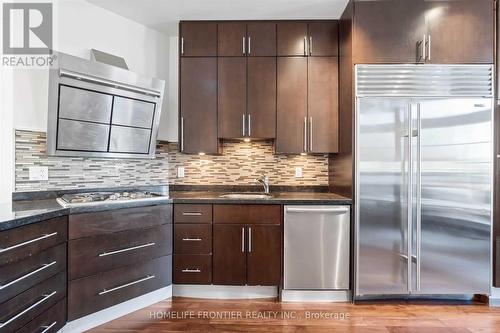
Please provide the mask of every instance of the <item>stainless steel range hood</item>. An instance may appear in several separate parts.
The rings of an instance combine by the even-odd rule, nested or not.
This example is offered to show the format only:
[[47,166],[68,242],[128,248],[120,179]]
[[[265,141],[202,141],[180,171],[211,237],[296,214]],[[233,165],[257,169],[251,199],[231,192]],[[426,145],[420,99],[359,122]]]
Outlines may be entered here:
[[49,76],[49,103],[47,141],[47,151],[49,155],[91,157],[124,158],[154,158],[165,82],[155,78],[142,77],[122,68],[57,52],[57,63],[51,68]]

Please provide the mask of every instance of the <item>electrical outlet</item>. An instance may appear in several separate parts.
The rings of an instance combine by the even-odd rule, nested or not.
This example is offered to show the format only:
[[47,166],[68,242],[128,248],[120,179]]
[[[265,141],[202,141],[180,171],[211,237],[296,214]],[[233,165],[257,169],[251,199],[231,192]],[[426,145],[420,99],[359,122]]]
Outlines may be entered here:
[[296,167],[295,170],[295,177],[297,178],[301,178],[302,176],[302,168],[300,167]]
[[177,169],[177,178],[184,178],[185,176],[185,168],[183,166],[179,166]]
[[34,181],[47,181],[48,179],[48,167],[32,166],[33,167],[29,167],[29,180]]

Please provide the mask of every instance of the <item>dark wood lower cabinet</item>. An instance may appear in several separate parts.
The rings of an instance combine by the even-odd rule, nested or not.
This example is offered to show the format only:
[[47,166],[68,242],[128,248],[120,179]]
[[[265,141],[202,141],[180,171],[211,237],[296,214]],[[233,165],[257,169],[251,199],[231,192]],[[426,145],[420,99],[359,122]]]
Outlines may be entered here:
[[246,252],[245,243],[246,233],[244,225],[226,225],[213,225],[213,284],[230,285],[244,285],[246,282]]
[[202,284],[207,285],[212,283],[212,256],[205,254],[201,255],[183,254],[175,254],[173,261],[173,282],[177,284]]
[[34,319],[20,329],[15,333],[32,333],[36,332],[43,333],[53,333],[57,332],[65,325],[66,321],[67,307],[66,303],[66,299],[60,301],[45,312]]
[[247,285],[262,285],[266,286],[279,285],[281,273],[281,227],[278,225],[267,226],[269,225],[256,225],[248,227],[248,239],[247,266]]

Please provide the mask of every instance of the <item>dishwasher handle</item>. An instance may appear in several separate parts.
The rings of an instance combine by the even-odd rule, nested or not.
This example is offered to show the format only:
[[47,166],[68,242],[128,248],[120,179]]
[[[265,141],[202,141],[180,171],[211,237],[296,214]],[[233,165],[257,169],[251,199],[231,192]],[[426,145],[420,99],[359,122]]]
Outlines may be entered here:
[[294,213],[329,213],[344,214],[349,212],[349,208],[347,207],[334,207],[328,208],[300,207],[287,207],[285,212]]

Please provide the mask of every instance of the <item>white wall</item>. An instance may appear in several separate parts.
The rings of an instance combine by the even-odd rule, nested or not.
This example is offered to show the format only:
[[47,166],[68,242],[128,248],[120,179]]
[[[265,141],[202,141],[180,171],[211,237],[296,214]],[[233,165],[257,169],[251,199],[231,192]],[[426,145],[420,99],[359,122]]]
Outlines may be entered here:
[[0,203],[10,202],[14,184],[14,145],[13,120],[12,97],[13,79],[12,70],[4,68],[0,70]]
[[[130,70],[139,74],[167,80],[167,85],[162,112],[162,121],[160,139],[173,141],[177,141],[177,94],[175,90],[174,101],[170,101],[169,72],[171,65],[169,59],[170,45],[176,44],[171,41],[176,36],[169,36],[147,27],[82,0],[54,0],[54,50],[89,59],[91,48],[114,54],[125,58]],[[29,69],[23,70],[16,69],[14,76],[14,128],[41,131],[46,131],[47,109],[48,76],[46,71]]]

